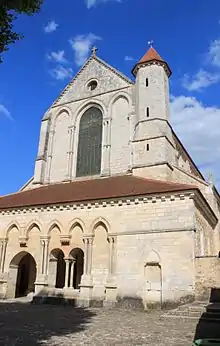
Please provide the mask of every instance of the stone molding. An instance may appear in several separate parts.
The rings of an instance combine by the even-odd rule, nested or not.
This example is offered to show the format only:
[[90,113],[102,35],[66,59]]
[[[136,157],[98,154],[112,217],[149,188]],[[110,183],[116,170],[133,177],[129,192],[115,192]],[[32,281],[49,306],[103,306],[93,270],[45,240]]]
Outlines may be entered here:
[[195,190],[192,186],[192,190],[161,194],[149,195],[134,197],[127,197],[104,200],[100,200],[99,202],[89,202],[85,201],[84,203],[76,203],[58,204],[44,205],[33,207],[16,208],[12,209],[0,210],[0,215],[21,215],[29,213],[49,212],[60,211],[69,211],[83,209],[105,208],[108,207],[116,207],[126,205],[130,205],[134,204],[134,205],[146,203],[154,203],[170,201],[177,201],[182,200],[193,199],[199,195],[195,193]]

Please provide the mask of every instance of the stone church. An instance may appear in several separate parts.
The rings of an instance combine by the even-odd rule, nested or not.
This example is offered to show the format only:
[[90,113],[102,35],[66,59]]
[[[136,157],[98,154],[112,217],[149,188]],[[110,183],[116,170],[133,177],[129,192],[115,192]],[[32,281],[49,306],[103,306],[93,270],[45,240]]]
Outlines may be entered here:
[[134,78],[130,79],[98,57],[94,48],[90,57],[52,105],[42,118],[38,154],[36,159],[34,175],[18,192],[0,197],[0,298],[22,297],[33,292],[33,298],[46,301],[58,297],[82,306],[125,306],[140,305],[145,309],[179,304],[196,299],[207,298],[212,287],[220,286],[219,232],[220,197],[212,182],[205,180],[172,128],[170,123],[169,94],[169,79],[172,70],[152,46],[132,70]]

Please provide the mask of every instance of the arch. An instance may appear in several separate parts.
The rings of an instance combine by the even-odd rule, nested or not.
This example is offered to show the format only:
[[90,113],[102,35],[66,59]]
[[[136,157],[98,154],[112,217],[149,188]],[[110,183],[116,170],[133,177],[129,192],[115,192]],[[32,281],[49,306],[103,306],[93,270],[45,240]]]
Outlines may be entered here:
[[51,282],[50,284],[54,287],[57,288],[63,288],[65,284],[65,278],[66,264],[64,258],[64,253],[61,249],[57,248],[55,248],[50,252],[49,259],[49,274]]
[[131,96],[128,94],[124,92],[122,92],[118,93],[119,94],[113,96],[109,103],[109,107],[111,111],[112,109],[113,104],[118,100],[118,99],[123,98],[128,102],[129,107],[131,107],[132,103]]
[[21,251],[14,256],[11,261],[9,267],[8,284],[7,293],[7,297],[10,298],[25,296],[31,292],[34,292],[35,288],[35,282],[36,278],[37,270],[36,262],[34,258],[29,252],[25,251]]
[[80,119],[78,133],[77,157],[76,166],[76,176],[79,177],[97,175],[101,174],[102,152],[103,124],[103,113],[99,108],[95,106],[90,106],[82,115]]
[[95,219],[93,223],[91,224],[90,228],[90,232],[93,233],[94,233],[95,230],[98,226],[103,225],[106,230],[107,233],[109,233],[111,228],[110,229],[110,225],[109,222],[105,219],[101,217],[100,217],[96,219]]
[[78,225],[82,230],[83,234],[85,229],[85,225],[84,223],[81,219],[77,218],[74,219],[69,223],[68,228],[68,232],[70,235],[74,227]]
[[68,285],[69,287],[73,287],[74,289],[78,289],[80,288],[81,278],[83,274],[84,268],[84,253],[82,249],[78,247],[72,249],[69,254],[70,261],[69,276],[68,281]]
[[37,227],[41,233],[41,231],[42,227],[39,221],[37,220],[31,220],[33,221],[29,222],[26,228],[25,237],[28,238],[29,232],[35,227]]
[[87,100],[76,109],[76,115],[75,119],[74,126],[78,128],[81,118],[83,115],[89,108],[94,107],[98,108],[103,114],[103,115],[107,114],[107,110],[105,104],[99,100],[95,100],[95,98],[92,102]]
[[18,222],[16,221],[11,222],[7,227],[6,230],[6,234],[5,234],[8,239],[8,236],[10,232],[13,228],[17,228],[17,229],[19,232],[20,234],[20,226]]
[[71,111],[69,107],[65,106],[64,106],[56,112],[55,117],[55,123],[60,114],[65,113],[67,113],[69,117],[70,115],[71,117]]
[[155,263],[159,263],[157,264],[161,265],[161,259],[158,253],[154,250],[153,250],[148,254],[147,259],[145,266],[148,264]]
[[48,227],[47,235],[49,235],[54,227],[56,227],[59,231],[61,233],[63,228],[61,224],[58,220],[54,220],[51,222],[50,223]]

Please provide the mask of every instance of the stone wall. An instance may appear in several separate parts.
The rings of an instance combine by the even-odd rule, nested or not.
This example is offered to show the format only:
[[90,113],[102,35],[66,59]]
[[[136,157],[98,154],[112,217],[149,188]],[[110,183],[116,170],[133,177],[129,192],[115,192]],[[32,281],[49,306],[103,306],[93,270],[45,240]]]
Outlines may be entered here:
[[[81,290],[86,298],[97,300],[112,299],[137,298],[145,303],[150,300],[152,305],[155,299],[157,303],[177,302],[192,296],[194,288],[193,265],[194,248],[193,244],[194,215],[193,200],[189,194],[185,196],[176,194],[142,199],[132,199],[109,201],[109,203],[97,203],[85,205],[70,205],[33,208],[2,214],[0,223],[1,237],[8,240],[5,259],[2,269],[1,278],[7,280],[10,264],[15,255],[22,251],[29,252],[35,259],[37,266],[37,282],[47,285],[50,275],[50,266],[43,264],[42,253],[48,260],[52,250],[61,249],[67,259],[72,249],[81,248],[91,263],[87,264],[86,275],[82,278],[84,285]],[[161,283],[148,281],[159,277],[161,272]],[[152,259],[152,253],[158,254],[157,260]],[[48,248],[44,243],[48,241]],[[42,274],[46,275],[42,280]],[[85,292],[85,288],[90,290]]]

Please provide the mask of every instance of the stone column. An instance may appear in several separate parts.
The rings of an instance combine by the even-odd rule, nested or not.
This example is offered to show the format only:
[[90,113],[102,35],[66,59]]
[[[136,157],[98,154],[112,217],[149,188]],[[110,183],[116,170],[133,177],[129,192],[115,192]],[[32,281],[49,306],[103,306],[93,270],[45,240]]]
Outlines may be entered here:
[[44,264],[45,256],[44,258],[45,248],[45,241],[43,240],[41,240],[41,273],[43,276],[44,270]]
[[49,239],[51,239],[47,236],[45,237],[41,237],[41,262],[40,273],[38,273],[37,279],[35,283],[35,290],[37,293],[42,292],[44,291],[42,291],[47,285],[48,287],[48,255]]
[[43,272],[46,276],[48,273],[48,263],[49,257],[48,259],[49,245],[49,239],[45,239],[44,242],[44,265]]
[[108,271],[109,269],[107,280],[105,285],[106,291],[105,301],[102,303],[106,306],[112,306],[116,304],[116,300],[117,290],[115,272],[115,240],[116,240],[114,236],[110,236],[108,237],[109,247],[109,266]]
[[92,254],[93,236],[84,237],[84,239],[83,240],[85,244],[84,261],[84,272],[81,280],[80,289],[80,294],[79,299],[80,297],[79,305],[86,307],[90,306],[90,301],[92,297],[92,291],[93,287],[92,278],[91,271],[92,273]]
[[87,267],[88,265],[87,269],[88,275],[91,276],[92,266],[92,259],[93,243],[93,237],[91,237],[87,239],[88,243],[88,252]]
[[67,180],[71,180],[72,178],[73,162],[73,156],[74,150],[73,152],[74,146],[74,142],[75,130],[75,126],[70,126],[69,129],[69,152],[68,167],[67,176]]
[[47,165],[46,169],[45,182],[48,183],[50,182],[50,177],[51,163],[52,159],[53,145],[54,138],[55,132],[55,130],[51,130],[49,135],[48,152]]
[[109,270],[108,275],[111,276],[113,275],[114,271],[114,245],[115,241],[114,237],[108,237],[109,247]]
[[110,123],[109,119],[104,119],[103,122],[103,137],[102,158],[102,170],[101,174],[104,176],[109,175],[110,173],[110,154],[109,156],[110,151],[109,134],[109,123]]
[[65,285],[64,287],[65,289],[68,288],[69,273],[70,261],[70,259],[68,258],[63,259],[65,260],[66,267],[65,270]]
[[73,285],[74,272],[76,260],[75,258],[71,261],[70,276],[70,287],[73,288],[74,288]]
[[4,238],[6,239],[2,239],[1,242],[1,258],[0,269],[0,273],[4,273],[4,267],[5,263],[6,251],[7,247],[8,239]]
[[129,132],[130,132],[129,136],[129,140],[130,154],[129,165],[128,170],[130,171],[132,170],[133,162],[133,148],[134,126],[134,114],[135,113],[131,112],[128,114],[129,122]]

